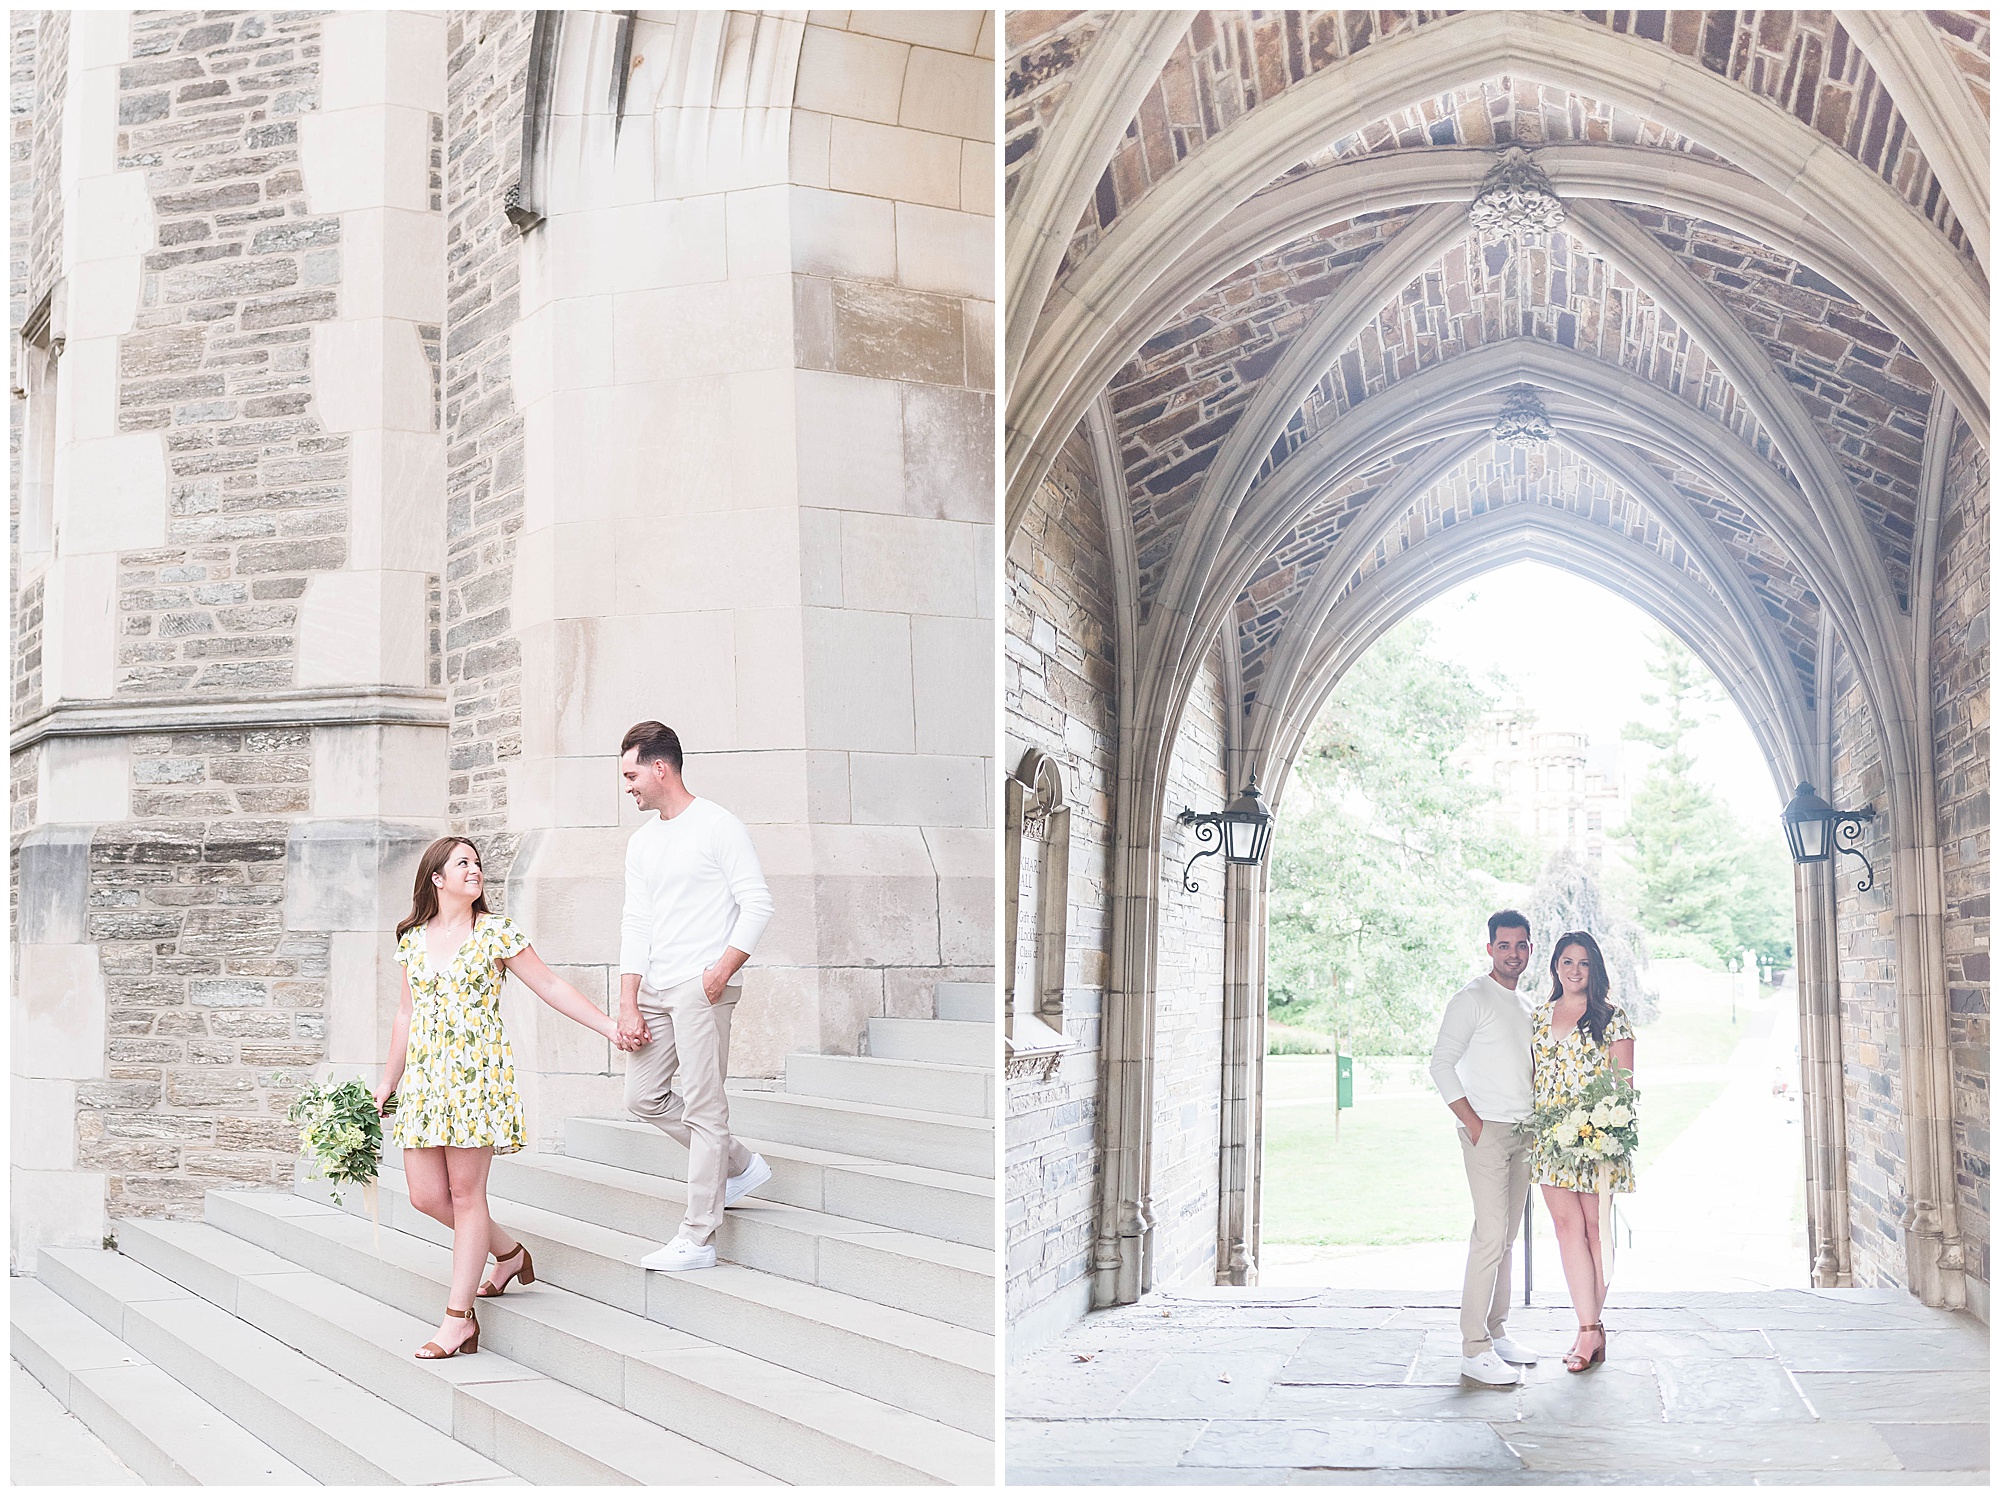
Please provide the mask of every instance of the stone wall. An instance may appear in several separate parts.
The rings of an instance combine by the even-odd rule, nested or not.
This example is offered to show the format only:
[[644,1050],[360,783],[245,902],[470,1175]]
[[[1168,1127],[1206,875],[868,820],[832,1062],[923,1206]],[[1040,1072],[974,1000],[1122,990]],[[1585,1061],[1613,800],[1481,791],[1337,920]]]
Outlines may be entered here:
[[1008,56],[1005,83],[1006,112],[1005,121],[1006,200],[1010,206],[1035,165],[1036,153],[1069,92],[1074,70],[1095,40],[1105,21],[1104,12],[1015,10],[1006,14]]
[[[1059,761],[1070,815],[1064,1030],[1078,1048],[1065,1055],[1048,1083],[1017,1079],[1008,1084],[1006,1132],[1007,1317],[1010,1356],[1019,1357],[1089,1308],[1091,1243],[1096,1225],[1102,1001],[1108,975],[1117,754],[1115,589],[1102,503],[1090,455],[1080,434],[1069,442],[1038,492],[1009,548],[1003,666],[1009,770],[1031,746]],[[1020,949],[1031,952],[1036,905],[1023,880]]]
[[221,20],[184,13],[139,13],[132,23],[132,63],[119,73],[120,164],[143,173],[159,247],[145,256],[135,331],[119,341],[119,433],[160,432],[168,463],[166,545],[120,554],[116,692],[136,695],[265,693],[295,684],[300,600],[312,573],[341,567],[347,555],[347,438],[327,432],[313,403],[310,327],[337,315],[340,295],[340,223],[310,209],[299,151],[299,120],[319,106],[320,16],[256,13]]
[[1174,327],[1149,340],[1111,383],[1109,398],[1118,418],[1125,482],[1131,495],[1141,603],[1149,603],[1165,577],[1176,541],[1205,477],[1231,431],[1289,345],[1320,308],[1409,222],[1416,210],[1402,208],[1333,225],[1240,267],[1187,305]]
[[[311,734],[303,728],[143,737],[132,745],[135,820],[98,828],[90,843],[88,940],[96,945],[108,1009],[105,1081],[78,1088],[78,1164],[107,1174],[110,1215],[196,1215],[203,1190],[225,1181],[271,1185],[289,1180],[297,1134],[283,1114],[324,1051],[328,936],[287,930],[284,915],[288,823],[253,809],[271,792],[265,780],[301,782],[311,773]],[[191,820],[146,803],[149,797],[173,804],[198,799],[203,819]],[[172,790],[141,791],[154,781]]]
[[33,46],[36,83],[32,129],[32,169],[30,187],[27,281],[31,296],[38,299],[49,290],[60,271],[65,202],[61,189],[64,110],[67,97],[70,15],[64,10],[15,11],[39,32]]
[[[1142,103],[1072,240],[1072,263],[1164,178],[1242,118],[1304,80],[1377,42],[1444,18],[1445,11],[1265,10],[1196,13],[1183,41]],[[1670,49],[1783,109],[1880,176],[1962,252],[1969,253],[1965,235],[1905,120],[1832,12],[1768,9],[1759,11],[1603,11],[1574,13],[1586,21]],[[1425,101],[1360,131],[1364,148],[1378,150],[1513,138],[1532,146],[1545,138],[1535,81],[1515,78],[1513,89],[1412,87]],[[1969,45],[1961,66],[1984,96],[1984,24],[1942,28]],[[1561,139],[1581,115],[1610,112],[1594,101],[1572,96],[1549,112],[1550,138]],[[1614,123],[1620,139],[1632,138],[1640,121],[1621,108]],[[1593,139],[1611,135],[1613,120],[1592,118]]]
[[1192,874],[1200,892],[1189,894],[1181,885],[1189,854],[1197,850],[1188,831],[1173,820],[1181,808],[1220,810],[1233,792],[1224,773],[1224,678],[1220,645],[1211,649],[1189,692],[1167,775],[1160,833],[1162,846],[1155,1032],[1151,1201],[1154,1219],[1154,1282],[1161,1286],[1214,1283],[1218,1229],[1225,931],[1224,867],[1219,854],[1202,859]]
[[1900,1013],[1896,976],[1894,877],[1886,818],[1887,772],[1860,681],[1844,643],[1835,642],[1827,674],[1833,729],[1830,802],[1841,807],[1876,806],[1878,818],[1864,827],[1858,846],[1874,865],[1874,886],[1865,893],[1855,891],[1861,868],[1851,858],[1835,857],[1836,940],[1840,998],[1853,1279],[1856,1286],[1904,1286],[1906,1278],[1901,1221],[1906,1195],[1907,1157],[1902,1118],[1902,1071]]
[[443,352],[442,419],[447,443],[446,548],[441,645],[451,711],[448,804],[453,826],[479,838],[500,907],[518,838],[508,834],[506,764],[521,751],[520,646],[510,623],[515,537],[521,522],[524,474],[522,421],[514,403],[511,330],[518,319],[521,237],[504,212],[506,189],[519,178],[521,125],[533,11],[453,11],[447,21],[446,333]]
[[[13,27],[14,325],[55,279],[69,286],[53,541],[13,578],[14,710],[43,716],[10,764],[19,994],[12,1084],[28,1117],[13,1154],[17,1263],[46,1241],[97,1241],[106,1213],[196,1213],[205,1183],[280,1184],[292,1143],[281,1113],[308,1073],[376,1074],[401,986],[390,952],[417,850],[448,827],[481,839],[493,902],[522,916],[557,971],[608,1003],[627,817],[612,765],[623,727],[695,700],[693,783],[752,821],[774,883],[791,880],[739,1020],[739,1071],[771,1076],[792,1049],[855,1050],[869,1015],[930,1013],[934,982],[991,974],[992,15],[985,13],[649,13],[637,26],[621,168],[654,144],[655,194],[568,204],[525,241],[504,210],[517,179],[532,12],[55,12]],[[509,984],[503,1002],[538,1140],[552,1143],[567,1112],[616,1112],[622,1061]],[[603,506],[589,548],[523,554],[533,503],[576,520],[578,493]],[[533,661],[533,627],[576,598],[590,621],[632,614],[623,657],[583,627]],[[680,153],[684,80],[707,65],[716,149]],[[616,147],[601,85],[571,72],[574,125]],[[578,59],[603,63],[611,13],[570,12]],[[38,431],[34,390],[12,407],[14,468]],[[749,69],[714,67],[740,41],[762,49]],[[719,398],[726,361],[752,375]]]
[[1962,419],[1955,431],[1947,469],[1938,540],[1931,685],[1944,913],[1944,935],[1952,1082],[1953,1149],[1959,1219],[1974,1303],[1983,1307],[1991,1280],[1990,1119],[1990,469],[1988,455]]

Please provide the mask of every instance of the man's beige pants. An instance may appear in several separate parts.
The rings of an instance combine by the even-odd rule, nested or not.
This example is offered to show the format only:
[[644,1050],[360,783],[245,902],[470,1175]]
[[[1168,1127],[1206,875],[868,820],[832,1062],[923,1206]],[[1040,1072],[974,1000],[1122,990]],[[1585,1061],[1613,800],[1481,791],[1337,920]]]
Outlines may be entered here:
[[1474,1207],[1474,1218],[1463,1287],[1460,1322],[1464,1356],[1473,1358],[1489,1349],[1494,1339],[1503,1335],[1511,1300],[1511,1266],[1514,1241],[1519,1231],[1530,1185],[1530,1140],[1516,1131],[1512,1122],[1485,1122],[1475,1145],[1462,1124],[1458,1132]]
[[642,982],[638,998],[640,1011],[651,1033],[651,1042],[628,1055],[625,1105],[633,1115],[656,1126],[689,1151],[687,1206],[678,1234],[697,1246],[710,1244],[721,1219],[727,1179],[747,1168],[753,1154],[730,1134],[726,1090],[730,1026],[741,986],[726,987],[721,1000],[711,1005],[698,977],[659,991]]

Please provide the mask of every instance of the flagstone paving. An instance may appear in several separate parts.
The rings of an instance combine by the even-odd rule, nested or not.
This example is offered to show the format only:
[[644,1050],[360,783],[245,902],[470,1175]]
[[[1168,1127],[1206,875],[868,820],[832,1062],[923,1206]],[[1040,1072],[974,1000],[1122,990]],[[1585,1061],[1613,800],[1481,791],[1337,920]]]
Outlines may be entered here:
[[1578,1376],[1562,1369],[1576,1321],[1564,1302],[1515,1309],[1509,1331],[1544,1357],[1518,1388],[1486,1389],[1459,1382],[1456,1293],[1338,1289],[1212,1289],[1153,1294],[1140,1304],[1097,1313],[1007,1371],[1008,1484],[1988,1484],[1990,1384],[1987,1329],[1971,1316],[1926,1308],[1895,1289],[1612,1293],[1607,1363]]

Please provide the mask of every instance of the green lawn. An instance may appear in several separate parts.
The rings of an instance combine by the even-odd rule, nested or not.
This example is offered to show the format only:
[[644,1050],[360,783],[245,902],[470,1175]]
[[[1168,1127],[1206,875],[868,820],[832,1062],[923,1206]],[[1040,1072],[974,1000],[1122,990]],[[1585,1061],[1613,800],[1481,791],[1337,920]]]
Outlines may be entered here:
[[1773,1005],[1768,1000],[1753,1007],[1747,1005],[1738,1010],[1736,1023],[1731,1023],[1731,1010],[1726,1006],[1686,1006],[1636,1030],[1635,1064],[1642,1078],[1648,1066],[1661,1065],[1724,1064],[1741,1039],[1754,1033],[1759,1037],[1769,1034],[1773,1018]]
[[[1356,1105],[1341,1116],[1339,1143],[1334,1144],[1329,1056],[1270,1056],[1266,1062],[1263,1237],[1266,1242],[1321,1245],[1396,1245],[1461,1238],[1470,1230],[1471,1214],[1453,1119],[1431,1088],[1421,1058],[1357,1063]],[[1643,1094],[1640,1172],[1721,1092],[1721,1079],[1647,1085],[1646,1066],[1722,1063],[1742,1036],[1769,1031],[1770,1014],[1745,1011],[1733,1027],[1726,1009],[1685,1008],[1641,1029],[1635,1054]]]

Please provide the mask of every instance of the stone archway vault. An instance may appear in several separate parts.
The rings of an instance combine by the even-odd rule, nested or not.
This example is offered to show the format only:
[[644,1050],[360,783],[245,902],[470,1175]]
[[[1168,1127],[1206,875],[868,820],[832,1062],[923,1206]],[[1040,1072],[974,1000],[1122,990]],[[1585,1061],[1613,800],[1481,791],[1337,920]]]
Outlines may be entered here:
[[[1733,11],[1669,17],[1489,11],[1350,15],[1338,24],[1271,13],[1040,14],[1022,22],[1009,139],[1008,507],[1016,612],[1081,622],[1117,664],[1095,701],[1049,694],[1012,719],[1021,739],[1112,781],[1087,843],[1101,979],[1093,1220],[1065,1218],[1062,1274],[1086,1271],[1097,1304],[1131,1302],[1153,1284],[1155,1252],[1166,1280],[1189,1271],[1192,1212],[1216,1206],[1215,1268],[1231,1281],[1255,1272],[1257,1048],[1263,981],[1263,875],[1233,870],[1219,904],[1182,907],[1165,863],[1178,804],[1256,771],[1275,804],[1311,718],[1353,658],[1424,596],[1504,561],[1533,555],[1605,581],[1684,640],[1729,685],[1781,787],[1805,777],[1877,812],[1870,835],[1885,891],[1863,895],[1820,867],[1796,879],[1817,1280],[1904,1282],[1928,1304],[1985,1303],[1985,1201],[1956,1182],[1984,1162],[1983,1106],[1955,1107],[1985,988],[1945,1000],[1985,949],[1977,856],[1984,756],[1958,746],[1967,712],[1983,721],[1984,666],[1957,620],[1985,603],[1967,558],[1984,556],[1987,344],[1984,151],[1958,137],[1981,81],[1987,31],[1946,13],[1752,24]],[[1222,1103],[1198,1138],[1155,1088],[1155,1051],[1183,1043],[1195,990],[1221,1003]],[[1891,1026],[1899,1047],[1866,1053],[1882,1102],[1843,1096],[1842,1024]],[[1111,565],[1101,579],[1044,542],[1086,504]],[[1846,1126],[1864,1157],[1896,1157],[1890,1189],[1846,1199]],[[1214,1140],[1218,1172],[1190,1185],[1189,1152]],[[1525,408],[1544,458],[1508,456]],[[1173,1161],[1156,1200],[1155,1149]]]

